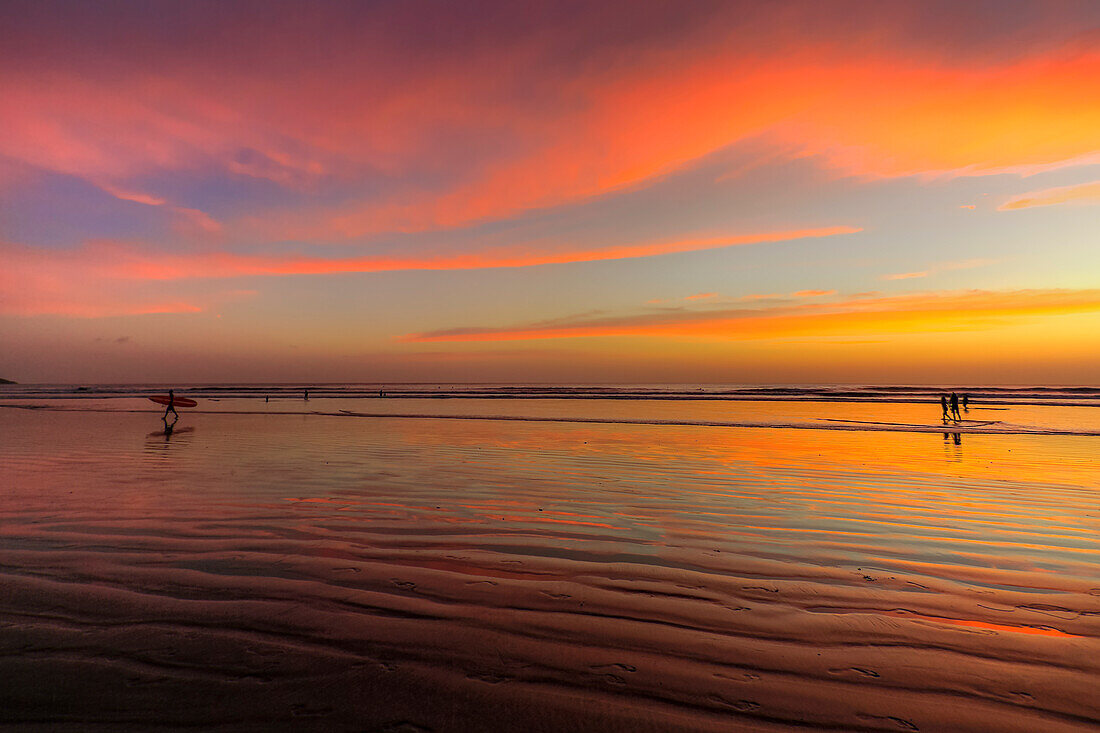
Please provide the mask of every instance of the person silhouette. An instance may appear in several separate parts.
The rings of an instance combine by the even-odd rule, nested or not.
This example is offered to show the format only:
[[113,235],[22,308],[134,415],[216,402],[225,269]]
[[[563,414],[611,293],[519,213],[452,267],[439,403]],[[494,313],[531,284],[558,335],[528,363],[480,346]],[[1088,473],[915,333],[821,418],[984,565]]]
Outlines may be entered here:
[[166,424],[169,413],[174,415],[176,420],[178,421],[179,415],[175,408],[174,397],[174,391],[170,389],[169,392],[169,399],[163,418],[162,418]]
[[962,405],[963,410],[968,412],[968,394],[964,393],[961,397]]
[[940,399],[941,406],[942,412],[942,420],[945,424],[949,419],[948,404],[947,396],[941,394]]
[[958,395],[953,391],[950,396],[950,404],[952,416],[952,419],[957,422],[961,420],[961,415],[959,411],[959,400]]

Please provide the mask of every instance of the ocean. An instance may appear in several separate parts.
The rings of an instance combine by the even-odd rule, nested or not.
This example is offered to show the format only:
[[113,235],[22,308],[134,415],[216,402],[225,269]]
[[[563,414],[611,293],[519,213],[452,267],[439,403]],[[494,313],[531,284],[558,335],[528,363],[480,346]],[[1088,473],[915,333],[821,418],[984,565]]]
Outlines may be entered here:
[[[842,730],[847,731],[1080,731],[1100,728],[1100,442],[1100,388],[289,384],[285,385],[177,385],[175,391],[198,402],[166,433],[159,408],[145,398],[165,385],[0,386],[0,726],[29,730],[614,731]],[[941,422],[938,400],[944,388],[969,395],[961,421]]]

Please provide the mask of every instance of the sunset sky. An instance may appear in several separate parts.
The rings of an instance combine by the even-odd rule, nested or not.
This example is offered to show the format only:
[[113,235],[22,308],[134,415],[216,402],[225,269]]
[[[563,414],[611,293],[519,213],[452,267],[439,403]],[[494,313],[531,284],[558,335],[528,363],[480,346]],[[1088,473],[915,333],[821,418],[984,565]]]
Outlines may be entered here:
[[419,381],[1013,383],[1098,384],[1100,371],[1100,2],[587,2],[4,2],[0,3],[0,376],[22,382]]

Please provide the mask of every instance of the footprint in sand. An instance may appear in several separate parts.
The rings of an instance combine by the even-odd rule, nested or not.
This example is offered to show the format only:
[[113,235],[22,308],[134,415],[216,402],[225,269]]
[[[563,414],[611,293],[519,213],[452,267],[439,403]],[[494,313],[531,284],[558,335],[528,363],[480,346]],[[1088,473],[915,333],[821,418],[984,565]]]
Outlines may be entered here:
[[617,686],[626,686],[626,680],[622,677],[618,675],[609,673],[606,673],[598,676],[608,683]]
[[759,709],[760,705],[754,701],[741,699],[739,700],[731,701],[719,695],[711,695],[707,698],[713,702],[732,708],[740,712],[750,712]]
[[901,730],[916,731],[920,730],[918,726],[908,720],[892,716],[881,716],[866,714],[856,714],[859,719],[867,721],[889,721],[896,727]]
[[568,594],[559,594],[548,592],[550,591],[541,590],[540,593],[554,599],[558,600],[562,600],[571,598],[572,596]]
[[742,682],[746,681],[753,682],[761,680],[761,676],[757,674],[747,672],[740,675],[732,675],[720,672],[715,672],[712,676],[733,681]]
[[848,668],[832,668],[828,670],[829,674],[844,676],[850,676],[854,674],[860,676],[870,678],[878,678],[881,676],[876,672],[870,669],[855,667]]

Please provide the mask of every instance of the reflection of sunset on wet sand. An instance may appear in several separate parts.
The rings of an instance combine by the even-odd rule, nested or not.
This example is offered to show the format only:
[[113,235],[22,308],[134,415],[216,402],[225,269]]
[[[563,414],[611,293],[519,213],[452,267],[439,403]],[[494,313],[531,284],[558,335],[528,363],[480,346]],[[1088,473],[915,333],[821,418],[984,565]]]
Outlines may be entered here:
[[[0,662],[9,683],[0,719],[69,725],[90,719],[107,726],[137,719],[175,726],[248,719],[259,725],[323,730],[413,725],[428,730],[729,730],[811,725],[848,730],[1078,730],[1100,720],[1093,695],[1099,647],[1095,490],[1099,477],[1089,436],[964,434],[958,444],[937,433],[376,418],[281,414],[193,414],[188,434],[144,436],[149,414],[6,410],[0,423],[3,495],[4,621],[19,624],[21,653]],[[64,454],[46,446],[63,435]]]

